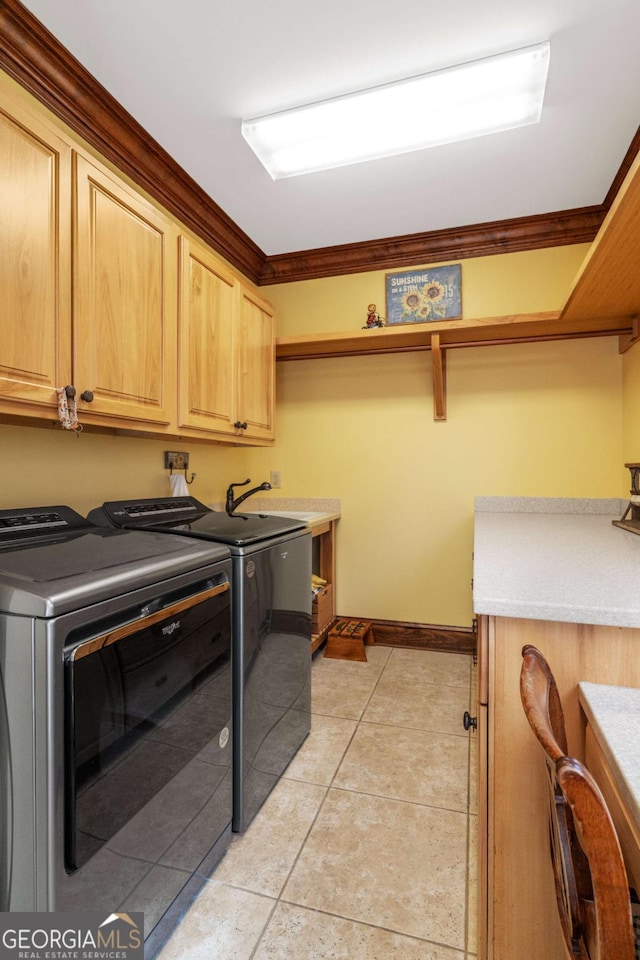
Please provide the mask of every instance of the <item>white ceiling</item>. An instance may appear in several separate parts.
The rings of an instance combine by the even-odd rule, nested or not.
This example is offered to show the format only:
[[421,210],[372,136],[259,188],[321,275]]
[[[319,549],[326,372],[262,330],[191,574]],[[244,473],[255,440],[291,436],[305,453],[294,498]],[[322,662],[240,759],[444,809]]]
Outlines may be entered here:
[[[640,122],[640,0],[384,0],[326,0],[312,5],[292,0],[22,0],[29,8],[230,216],[267,255],[533,215],[602,203]],[[550,70],[541,123],[452,145],[273,182],[241,136],[240,120],[546,40],[551,42]]]

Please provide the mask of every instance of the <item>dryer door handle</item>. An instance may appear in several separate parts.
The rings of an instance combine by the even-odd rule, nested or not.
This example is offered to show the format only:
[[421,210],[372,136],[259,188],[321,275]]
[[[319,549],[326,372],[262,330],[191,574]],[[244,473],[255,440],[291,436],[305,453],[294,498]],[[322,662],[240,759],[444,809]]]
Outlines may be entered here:
[[78,660],[87,656],[166,619],[181,613],[211,598],[230,590],[229,581],[225,581],[179,601],[174,604],[160,609],[92,639],[82,642],[70,651],[67,659]]

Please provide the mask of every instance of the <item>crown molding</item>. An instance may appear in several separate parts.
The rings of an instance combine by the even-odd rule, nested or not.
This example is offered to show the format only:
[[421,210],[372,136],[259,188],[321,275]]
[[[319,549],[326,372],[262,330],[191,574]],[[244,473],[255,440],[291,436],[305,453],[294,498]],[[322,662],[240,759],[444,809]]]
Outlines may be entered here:
[[603,204],[606,214],[611,206],[622,185],[622,184],[640,149],[640,126],[634,136],[608,191]]
[[634,136],[602,204],[545,214],[383,239],[308,250],[266,257],[260,277],[260,284],[272,284],[450,260],[455,260],[593,241],[627,174],[640,150],[640,126]]
[[178,164],[108,92],[18,0],[2,0],[0,7],[0,67],[122,171],[250,279],[257,283],[265,258],[264,253],[185,172]]
[[303,251],[267,257],[260,278],[260,284],[274,284],[427,263],[470,258],[592,241],[607,212],[602,204],[578,209],[415,234]]
[[640,147],[640,127],[603,202],[599,205],[515,219],[268,256],[244,232],[108,92],[18,0],[0,0],[0,67],[116,166],[254,283],[267,285],[450,260],[461,259],[592,241]]

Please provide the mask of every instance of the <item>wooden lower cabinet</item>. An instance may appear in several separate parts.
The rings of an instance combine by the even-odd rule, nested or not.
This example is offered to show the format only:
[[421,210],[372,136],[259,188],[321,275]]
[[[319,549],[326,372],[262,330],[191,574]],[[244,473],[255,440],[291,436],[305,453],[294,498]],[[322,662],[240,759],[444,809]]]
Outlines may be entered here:
[[[538,744],[527,723],[520,700],[519,683],[522,645],[530,643],[538,647],[548,660],[556,678],[564,709],[570,753],[585,761],[585,719],[579,704],[577,683],[585,681],[640,687],[640,630],[636,629],[491,617],[481,619],[479,633],[479,812],[479,958],[488,960],[566,960],[566,952],[558,918],[549,850],[544,760]],[[482,680],[484,676],[487,704],[483,704]]]
[[335,593],[336,571],[336,520],[330,520],[312,527],[312,544],[313,570],[318,576],[327,581],[327,586],[323,592],[322,598],[315,598],[312,605],[312,625],[311,648],[312,654],[324,642],[335,619],[336,600]]
[[478,822],[477,829],[478,897],[477,920],[477,944],[478,956],[484,960],[489,956],[487,944],[489,926],[492,926],[492,914],[489,908],[487,879],[488,875],[488,825],[489,817],[488,794],[488,680],[489,658],[489,618],[479,617],[477,623],[477,681],[478,685],[477,694],[477,802]]
[[636,891],[640,891],[640,827],[635,809],[631,808],[619,785],[618,774],[613,770],[590,724],[587,722],[586,739],[586,764],[600,787],[615,826],[625,863],[629,883]]

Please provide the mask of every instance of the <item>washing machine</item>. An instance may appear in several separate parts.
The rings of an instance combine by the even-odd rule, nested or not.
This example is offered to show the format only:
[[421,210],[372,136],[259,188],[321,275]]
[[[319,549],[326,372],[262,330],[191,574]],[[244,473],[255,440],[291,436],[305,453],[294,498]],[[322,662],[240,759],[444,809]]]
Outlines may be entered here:
[[125,529],[147,530],[223,544],[230,550],[232,559],[233,689],[233,832],[244,832],[309,733],[311,709],[311,534],[307,525],[298,519],[254,513],[230,514],[212,510],[191,496],[173,498],[107,502],[89,514],[89,520]]

